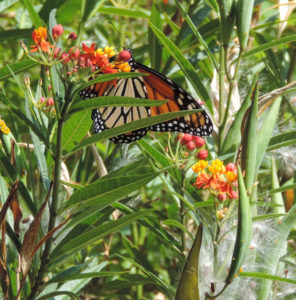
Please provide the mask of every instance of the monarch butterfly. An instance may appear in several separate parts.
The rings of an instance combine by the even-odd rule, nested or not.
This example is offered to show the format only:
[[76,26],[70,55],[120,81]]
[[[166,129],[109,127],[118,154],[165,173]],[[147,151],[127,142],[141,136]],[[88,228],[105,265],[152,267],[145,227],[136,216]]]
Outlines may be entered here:
[[[116,81],[116,85],[104,82],[89,87],[80,92],[80,96],[85,99],[102,96],[124,96],[155,100],[168,99],[168,102],[160,106],[144,107],[111,107],[101,108],[93,110],[92,116],[95,133],[99,133],[105,130],[125,124],[125,123],[156,115],[183,110],[201,109],[201,105],[188,93],[182,88],[170,79],[154,70],[142,64],[137,62],[133,59],[131,50],[123,50],[121,53],[125,52],[126,60],[131,68],[131,72],[145,73],[149,75],[130,78],[121,78]],[[207,136],[211,134],[213,129],[213,125],[211,119],[204,110],[195,114],[189,115],[137,130],[111,138],[114,143],[130,143],[141,138],[146,135],[149,130],[163,132],[163,131],[178,132],[182,132],[197,136]]]

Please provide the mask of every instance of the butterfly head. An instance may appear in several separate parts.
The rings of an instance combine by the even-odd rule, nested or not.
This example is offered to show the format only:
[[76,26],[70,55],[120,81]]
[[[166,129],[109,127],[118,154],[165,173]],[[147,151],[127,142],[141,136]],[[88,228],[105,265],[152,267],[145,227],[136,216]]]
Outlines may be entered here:
[[117,56],[117,60],[120,61],[124,61],[126,62],[130,60],[132,56],[131,50],[129,49],[125,50],[122,50]]

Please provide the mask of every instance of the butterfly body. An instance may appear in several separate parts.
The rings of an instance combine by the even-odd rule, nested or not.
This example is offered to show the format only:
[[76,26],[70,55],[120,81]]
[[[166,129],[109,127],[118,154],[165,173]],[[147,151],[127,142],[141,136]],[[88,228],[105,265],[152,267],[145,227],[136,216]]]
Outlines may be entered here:
[[[99,83],[84,90],[80,94],[83,99],[102,96],[123,96],[140,98],[152,100],[169,100],[161,106],[142,107],[109,107],[96,109],[92,111],[92,116],[94,127],[94,131],[98,133],[110,128],[116,127],[133,121],[170,112],[185,110],[202,109],[200,105],[192,96],[170,79],[154,70],[135,61],[132,57],[127,61],[131,68],[131,72],[145,73],[148,75],[131,78],[121,78],[117,80],[115,85],[108,83]],[[210,135],[213,129],[212,121],[205,110],[197,113],[182,117],[134,131],[111,138],[114,143],[129,143],[139,139],[146,135],[149,130],[161,132],[165,131],[174,132],[183,132],[198,136],[205,136]]]

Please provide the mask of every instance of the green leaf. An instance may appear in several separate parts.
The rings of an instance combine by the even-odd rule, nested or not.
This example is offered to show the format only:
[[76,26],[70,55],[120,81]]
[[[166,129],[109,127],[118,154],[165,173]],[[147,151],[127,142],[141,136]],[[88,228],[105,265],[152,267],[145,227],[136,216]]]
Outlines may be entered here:
[[29,193],[27,188],[24,184],[21,178],[17,173],[15,168],[14,168],[10,162],[10,160],[0,148],[0,166],[2,173],[10,179],[10,184],[14,183],[17,178],[19,178],[19,184],[18,189],[24,200],[27,205],[32,213],[35,215],[37,211],[35,206]]
[[109,271],[105,271],[100,272],[96,272],[82,273],[70,275],[65,275],[64,272],[59,273],[59,274],[47,282],[46,283],[46,284],[50,284],[54,282],[61,282],[78,279],[87,278],[92,278],[90,279],[97,278],[111,276],[120,276],[127,272],[119,272],[113,271],[115,272]]
[[40,11],[39,10],[39,14],[40,18],[45,22],[46,25],[49,21],[49,16],[52,10],[54,9],[58,9],[68,0],[47,0],[44,4]]
[[37,12],[36,12],[34,7],[32,1],[28,0],[21,0],[21,1],[25,7],[27,9],[33,24],[35,28],[43,27],[43,24]]
[[242,49],[245,49],[247,45],[250,27],[251,27],[251,21],[254,3],[254,0],[237,0],[237,9],[236,13],[237,21],[237,29],[240,45]]
[[153,210],[144,210],[146,211],[133,213],[116,220],[108,222],[84,233],[75,238],[61,246],[56,252],[54,249],[51,255],[51,259],[54,260],[58,259],[59,257],[63,255],[72,253],[84,248],[106,236],[119,230],[124,227],[145,216]]
[[[149,28],[148,32],[149,50],[151,64],[151,68],[155,69],[156,71],[160,70],[162,54],[162,46],[159,42],[157,38],[151,29]],[[150,21],[154,26],[160,30],[162,30],[161,17],[160,13],[156,6],[155,2],[154,1],[152,7],[151,12]]]
[[[163,168],[164,168],[172,166],[172,161],[154,147],[142,139],[142,140],[137,141],[138,145],[140,146],[143,153],[147,153],[155,162],[157,166],[158,164]],[[172,179],[176,181],[177,183],[181,183],[181,178],[182,176],[180,171],[178,167],[174,167],[176,168],[171,168],[167,171],[171,174]]]
[[162,280],[156,275],[142,266],[140,265],[132,259],[128,257],[118,254],[115,255],[129,262],[139,269],[156,283],[159,287],[163,288],[166,293],[170,296],[173,294],[174,294],[175,291],[173,287],[169,286]]
[[49,293],[46,295],[42,296],[38,298],[38,300],[42,300],[51,299],[55,296],[66,295],[70,297],[70,299],[76,300],[80,300],[80,297],[73,293],[68,291],[56,291],[54,292]]
[[91,15],[94,10],[96,10],[98,5],[103,5],[101,4],[105,1],[89,0],[87,1],[85,1],[85,5],[83,14],[82,19],[82,21],[83,23],[87,21],[87,20]]
[[254,89],[256,83],[259,75],[255,75],[251,86],[249,89],[249,91],[242,104],[235,116],[235,118],[230,127],[228,131],[222,146],[221,153],[221,155],[228,153],[236,152],[238,148],[241,141],[241,125],[244,116],[251,103],[251,99]]
[[[211,60],[213,63],[216,69],[218,69],[218,66],[215,58],[208,46],[206,42],[204,40],[201,34],[198,30],[197,28],[190,17],[189,14],[187,14],[180,1],[176,0],[175,1],[175,2],[182,15],[188,24],[193,33],[197,40],[203,47]],[[208,29],[204,32],[209,32],[210,30],[210,28],[206,28]],[[206,25],[210,23],[212,22],[210,22],[206,24]],[[201,30],[199,31],[202,31],[202,27]]]
[[233,279],[238,272],[244,261],[246,257],[249,247],[251,239],[252,231],[252,222],[249,201],[244,183],[243,177],[241,171],[240,166],[238,166],[238,175],[239,197],[238,218],[238,222],[236,238],[234,250],[228,275],[226,279],[226,284],[230,284]]
[[186,232],[187,235],[192,238],[193,241],[193,237],[192,235],[185,226],[176,220],[172,219],[167,219],[163,221],[162,224],[168,226],[176,227],[180,229],[185,232]]
[[157,106],[165,104],[168,101],[164,100],[154,100],[138,98],[131,97],[115,96],[103,96],[99,97],[89,98],[89,99],[76,102],[71,108],[69,114],[72,114],[74,112],[85,109],[89,109],[87,110],[105,107],[116,106],[146,106],[150,107],[153,106]]
[[105,131],[94,135],[88,138],[83,141],[72,150],[72,152],[67,154],[68,155],[75,152],[80,149],[97,142],[106,139],[135,130],[139,129],[160,123],[177,118],[183,116],[195,113],[202,111],[199,109],[197,110],[184,111],[172,112],[168,113],[157,116],[149,117],[144,119],[131,122],[125,124]]
[[[276,214],[285,214],[285,211],[284,200],[281,192],[277,192],[279,193],[272,193],[271,197],[271,201],[273,204],[280,205],[278,206],[272,207],[272,212]],[[276,158],[272,157],[271,168],[271,180],[272,188],[273,190],[279,188],[280,186],[278,178],[276,164],[275,159]]]
[[252,50],[248,51],[242,55],[242,58],[246,58],[260,52],[265,51],[269,49],[279,45],[286,44],[296,41],[296,35],[293,35],[289,36],[275,40],[271,42],[269,42],[254,48]]
[[161,42],[176,61],[186,77],[188,79],[199,96],[205,103],[211,114],[213,114],[213,108],[212,104],[211,99],[207,90],[203,84],[197,73],[190,62],[184,57],[180,49],[169,39],[159,29],[149,22],[150,27]]
[[257,124],[258,102],[258,96],[259,88],[257,83],[254,95],[249,114],[247,118],[246,125],[244,129],[244,135],[242,139],[242,159],[241,157],[242,165],[242,170],[245,171],[245,185],[248,192],[251,193],[254,182],[255,173],[256,169],[256,163],[257,141]]
[[[29,38],[30,37],[32,33],[32,29],[12,29],[10,30],[4,30],[0,31],[0,41],[3,41],[13,39],[13,40]],[[0,71],[1,73],[1,69]]]
[[[44,145],[37,136],[31,128],[29,128],[30,134],[33,142],[34,148],[34,153],[36,157],[38,169],[39,169],[42,180],[43,183],[46,191],[48,191],[49,190],[50,182],[45,155],[44,154]],[[30,110],[27,98],[26,100],[26,113],[29,120],[33,123],[33,119]]]
[[296,130],[292,130],[284,132],[272,137],[269,142],[269,144],[267,150],[268,151],[270,151],[284,147],[295,144],[296,142]]
[[[120,290],[125,288],[134,287],[138,285],[151,285],[155,284],[155,280],[139,274],[124,274],[126,275],[122,275],[117,279],[104,283],[103,288],[102,286],[102,291],[108,291],[116,289],[116,290]],[[142,298],[143,300],[147,298]]]
[[243,277],[247,277],[258,278],[267,279],[275,281],[285,282],[287,283],[296,284],[296,280],[291,279],[286,277],[281,277],[269,274],[257,272],[242,272],[238,274],[240,275],[238,276]]
[[123,177],[121,176],[112,178],[102,179],[95,182],[73,193],[69,200],[68,200],[64,209],[71,207],[76,204],[80,204],[80,207],[87,206],[96,206],[92,209],[97,211],[109,205],[113,202],[134,191],[146,184],[153,179],[161,173],[155,172],[157,173],[150,173],[146,174],[134,176]]
[[117,7],[105,6],[101,6],[98,11],[99,13],[104,14],[109,14],[123,16],[135,18],[141,18],[148,19],[150,15],[150,14],[147,10],[146,12],[143,8],[142,10],[129,8],[130,9],[121,8]]
[[[285,216],[285,213],[276,213],[272,214],[266,214],[253,217],[252,220],[253,222],[265,220],[270,219],[277,218]],[[272,207],[274,207],[273,205]]]
[[62,135],[62,150],[66,150],[69,151],[75,147],[86,135],[90,128],[92,123],[91,116],[91,112],[86,110],[85,111],[81,111],[72,115],[70,119],[65,122]]
[[278,97],[271,106],[267,113],[259,131],[257,135],[257,145],[256,164],[256,171],[258,170],[261,164],[265,154],[276,123],[278,116],[282,99]]
[[202,241],[203,229],[202,224],[200,223],[196,236],[191,249],[189,253],[182,272],[177,288],[175,300],[200,300],[199,294],[198,273],[198,267],[200,250]]
[[14,114],[18,119],[26,124],[45,144],[47,141],[40,129],[29,119],[27,117],[20,109],[20,108],[13,105],[11,101],[5,96],[1,93],[0,94],[0,103],[4,104],[8,110]]
[[296,183],[293,184],[285,185],[284,185],[278,188],[273,189],[265,193],[260,194],[260,196],[263,196],[267,194],[272,194],[282,192],[289,190],[291,190],[296,189]]
[[69,24],[72,28],[74,22],[75,23],[78,19],[80,22],[81,15],[82,1],[80,0],[66,0],[59,8],[56,15],[57,19],[57,22],[63,24],[64,26]]
[[0,3],[0,11],[3,12],[3,11],[11,6],[19,0],[2,0]]
[[236,1],[234,0],[223,0],[221,1],[217,1],[219,7],[221,19],[221,27],[220,25],[221,32],[221,36],[223,41],[223,45],[227,47],[228,47],[230,38],[231,38],[236,18]]
[[[169,234],[169,232],[163,229],[162,226],[151,217],[148,216],[138,221],[141,225],[146,227],[152,232],[168,247],[173,250],[178,254],[180,253],[181,249],[181,245],[173,236]],[[134,210],[125,205],[120,202],[116,202],[112,204],[113,207],[125,213],[132,213]]]
[[[12,70],[14,74],[18,74],[19,73],[27,70],[36,65],[37,65],[36,62],[35,62],[30,59],[26,59],[20,62],[9,64],[10,69]],[[6,67],[2,67],[4,68],[0,68],[0,81],[5,80],[13,75],[11,73],[10,70]]]

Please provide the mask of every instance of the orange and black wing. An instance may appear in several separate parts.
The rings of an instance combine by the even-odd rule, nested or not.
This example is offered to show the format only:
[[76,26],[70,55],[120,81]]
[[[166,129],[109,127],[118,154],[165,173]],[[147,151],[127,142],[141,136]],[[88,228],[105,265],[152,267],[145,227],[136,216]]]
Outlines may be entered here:
[[[185,110],[200,109],[201,107],[195,99],[175,83],[163,75],[143,65],[136,62],[132,58],[129,62],[133,72],[145,73],[149,75],[143,77],[127,78],[122,78],[117,80],[115,85],[108,83],[99,83],[89,87],[80,93],[83,99],[109,95],[133,97],[154,100],[168,99],[169,101],[160,106],[146,107],[109,107],[93,110],[92,115],[95,133],[98,133],[110,128],[119,126],[129,122],[165,113]],[[139,139],[146,135],[148,130],[157,131],[174,131],[187,133],[198,136],[207,136],[212,132],[213,128],[210,118],[204,110],[196,114],[190,115],[137,130],[111,138],[113,142],[129,143]]]
[[[152,69],[138,63],[136,63],[137,68],[136,71],[143,73],[148,73],[148,76],[142,77],[147,91],[147,98],[153,100],[170,99],[167,103],[160,106],[150,107],[152,116],[175,111],[186,110],[200,109],[202,108],[198,102],[188,93],[174,82],[168,78]],[[198,136],[207,136],[211,134],[213,130],[213,127],[211,119],[205,111],[200,112],[166,122],[154,125],[148,128],[149,130],[156,131],[172,131],[183,132]]]

